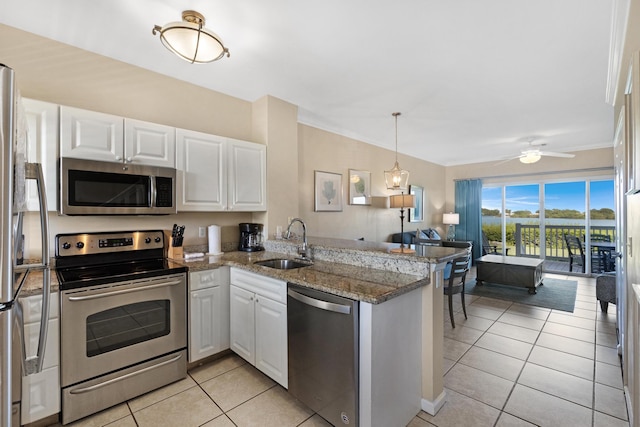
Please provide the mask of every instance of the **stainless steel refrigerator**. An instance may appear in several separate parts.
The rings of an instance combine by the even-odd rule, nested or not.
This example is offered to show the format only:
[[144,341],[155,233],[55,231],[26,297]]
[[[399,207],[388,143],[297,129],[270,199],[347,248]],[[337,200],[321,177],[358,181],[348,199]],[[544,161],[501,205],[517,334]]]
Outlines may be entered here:
[[[0,283],[0,427],[20,426],[20,410],[22,376],[39,372],[42,368],[46,340],[49,308],[50,282],[48,228],[48,220],[42,168],[40,164],[26,162],[26,151],[27,127],[15,87],[15,72],[10,68],[0,63]],[[42,275],[42,313],[37,354],[33,357],[26,358],[22,310],[18,299],[29,274],[35,271]],[[23,249],[23,221],[26,202],[26,182],[30,179],[35,179],[40,208],[40,220],[42,252],[42,262],[19,264],[20,253]]]

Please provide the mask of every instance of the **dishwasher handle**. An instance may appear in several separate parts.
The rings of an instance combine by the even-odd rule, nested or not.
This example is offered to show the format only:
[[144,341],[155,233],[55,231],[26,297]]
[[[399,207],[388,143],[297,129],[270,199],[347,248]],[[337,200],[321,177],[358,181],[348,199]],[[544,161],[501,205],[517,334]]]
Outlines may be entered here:
[[319,309],[327,311],[330,311],[342,314],[351,314],[352,307],[348,305],[339,304],[317,299],[304,295],[289,288],[287,292],[289,296],[299,301],[300,302]]

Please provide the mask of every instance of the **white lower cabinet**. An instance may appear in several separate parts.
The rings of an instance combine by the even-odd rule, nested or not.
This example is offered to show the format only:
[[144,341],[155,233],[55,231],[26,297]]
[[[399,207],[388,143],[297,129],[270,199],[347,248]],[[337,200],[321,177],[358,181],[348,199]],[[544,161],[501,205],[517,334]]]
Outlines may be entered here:
[[189,273],[189,287],[190,291],[189,306],[189,335],[188,344],[189,362],[193,362],[220,352],[229,348],[229,267],[224,266],[213,270],[199,271]]
[[[42,372],[22,377],[22,389],[21,424],[31,423],[46,417],[60,412],[59,350],[59,302],[58,293],[53,293],[51,297],[47,340],[46,341],[45,354]],[[38,345],[41,311],[42,297],[38,295],[20,299],[23,308],[25,327],[25,349],[28,358],[36,354]]]
[[288,388],[287,351],[287,318],[286,295],[287,286],[285,282],[238,269],[232,268],[231,273],[230,308],[230,333],[231,349],[250,363],[284,387]]

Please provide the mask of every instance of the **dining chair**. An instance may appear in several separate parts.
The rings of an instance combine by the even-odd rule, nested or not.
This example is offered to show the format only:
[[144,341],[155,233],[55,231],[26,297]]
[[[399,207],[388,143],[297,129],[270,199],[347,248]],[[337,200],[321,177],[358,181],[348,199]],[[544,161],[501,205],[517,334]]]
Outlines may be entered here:
[[[453,328],[455,328],[454,314],[453,309],[453,295],[460,293],[462,306],[465,319],[467,319],[467,316],[465,302],[465,283],[467,272],[469,271],[469,267],[471,256],[471,252],[467,250],[467,253],[450,261],[445,269],[445,279],[444,294],[448,296],[448,304],[451,323]],[[447,276],[447,270],[449,271]]]

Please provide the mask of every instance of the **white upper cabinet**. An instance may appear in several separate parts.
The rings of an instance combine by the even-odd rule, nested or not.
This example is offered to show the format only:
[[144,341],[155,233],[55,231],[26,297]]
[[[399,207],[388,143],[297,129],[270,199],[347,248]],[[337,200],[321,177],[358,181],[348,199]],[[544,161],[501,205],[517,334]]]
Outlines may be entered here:
[[124,149],[124,121],[122,117],[60,105],[60,151],[61,157],[68,157],[113,162],[122,161]]
[[[47,204],[47,209],[54,212],[57,208],[56,202],[57,188],[57,167],[59,112],[57,104],[23,98],[22,103],[24,108],[28,129],[28,139],[26,149],[27,161],[41,164],[43,171]],[[39,205],[37,189],[37,183],[30,179],[27,183],[27,210],[39,211]]]
[[188,130],[179,129],[176,131],[177,139],[178,211],[266,211],[266,146],[259,144],[222,137]]
[[129,163],[151,165],[174,168],[176,167],[175,156],[175,140],[176,136],[175,132],[175,128],[168,126],[131,119],[126,118],[125,121],[125,133],[124,156],[125,162]]
[[236,140],[228,138],[228,163],[229,167],[228,182],[228,201],[230,210],[241,211],[262,211],[266,210],[266,146],[259,144]]
[[60,106],[60,152],[62,157],[69,157],[101,161],[131,163],[175,168],[175,129],[168,126],[131,119],[127,119],[117,116],[65,106]]
[[227,196],[226,173],[226,147],[225,138],[213,135],[182,129],[177,129],[177,211],[218,211],[226,209]]

